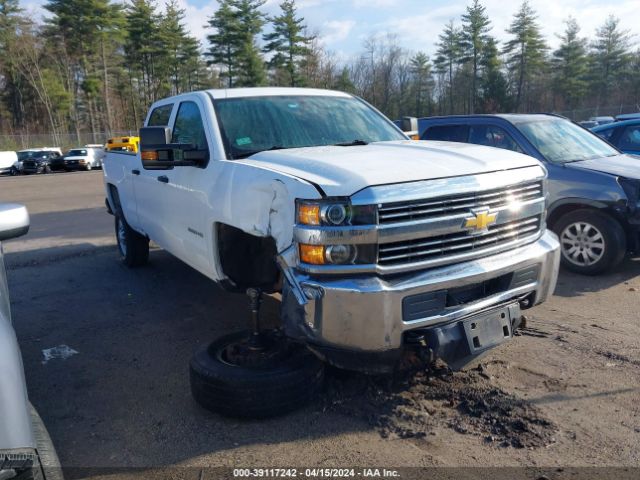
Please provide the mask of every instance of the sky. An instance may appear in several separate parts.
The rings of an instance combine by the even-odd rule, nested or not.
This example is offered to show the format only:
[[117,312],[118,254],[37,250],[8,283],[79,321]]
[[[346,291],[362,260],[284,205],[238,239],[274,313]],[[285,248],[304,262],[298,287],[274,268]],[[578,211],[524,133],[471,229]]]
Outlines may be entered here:
[[[363,42],[372,35],[391,33],[397,35],[401,45],[408,50],[421,51],[433,56],[439,33],[450,19],[460,24],[460,17],[471,0],[297,0],[298,10],[312,31],[318,31],[320,40],[325,48],[335,53],[339,59],[346,61],[356,56],[362,50]],[[629,30],[634,36],[635,45],[640,47],[640,0],[529,0],[539,16],[539,23],[551,47],[557,46],[559,41],[556,35],[564,30],[564,20],[573,15],[582,28],[581,35],[589,39],[594,37],[596,29],[611,13],[620,19],[622,28]],[[206,44],[206,21],[216,10],[218,2],[210,0],[178,0],[187,13],[185,21],[192,34]],[[492,34],[501,41],[509,37],[505,31],[520,4],[520,0],[481,0],[492,22]],[[23,0],[22,5],[42,17],[44,0]],[[268,14],[277,14],[280,0],[268,0],[262,10]],[[156,0],[157,4],[162,5],[165,0]]]

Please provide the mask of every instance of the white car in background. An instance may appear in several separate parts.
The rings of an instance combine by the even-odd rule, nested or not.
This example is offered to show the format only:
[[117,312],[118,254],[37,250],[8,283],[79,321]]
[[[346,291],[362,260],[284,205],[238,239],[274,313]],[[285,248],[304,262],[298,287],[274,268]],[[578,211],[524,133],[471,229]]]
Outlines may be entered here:
[[18,154],[14,151],[0,151],[0,174],[6,174],[15,175],[20,172],[18,172]]
[[88,171],[94,168],[101,168],[103,159],[105,154],[103,146],[88,145],[86,146],[69,150],[64,157],[64,166],[65,170],[83,169]]

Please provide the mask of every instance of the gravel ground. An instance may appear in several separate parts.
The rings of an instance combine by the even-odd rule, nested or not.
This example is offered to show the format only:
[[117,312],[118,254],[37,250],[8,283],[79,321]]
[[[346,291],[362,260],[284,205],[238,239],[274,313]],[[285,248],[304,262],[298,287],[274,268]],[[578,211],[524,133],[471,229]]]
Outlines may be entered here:
[[[162,250],[152,250],[149,267],[131,271],[118,262],[113,234],[113,218],[105,212],[101,172],[78,173],[0,179],[0,201],[25,202],[32,215],[32,230],[26,237],[5,243],[15,327],[21,344],[30,398],[47,424],[69,478],[95,476],[128,477],[119,467],[350,467],[531,467],[531,478],[538,478],[535,468],[552,468],[554,478],[570,478],[567,468],[598,466],[637,467],[610,474],[620,480],[626,472],[640,473],[640,350],[638,312],[640,308],[640,261],[629,259],[615,272],[591,279],[563,272],[555,295],[548,303],[527,311],[527,325],[520,336],[493,351],[466,371],[451,374],[442,368],[386,380],[330,371],[324,393],[311,405],[284,417],[257,422],[226,419],[199,408],[189,394],[188,361],[193,350],[215,337],[249,325],[245,297],[224,292],[211,282]],[[65,344],[78,354],[44,362],[43,350]],[[278,298],[266,298],[264,315],[273,319],[278,311]],[[73,467],[105,468],[96,472],[80,474]],[[463,478],[466,471],[454,470],[450,478]],[[606,478],[605,472],[598,470],[594,476]]]

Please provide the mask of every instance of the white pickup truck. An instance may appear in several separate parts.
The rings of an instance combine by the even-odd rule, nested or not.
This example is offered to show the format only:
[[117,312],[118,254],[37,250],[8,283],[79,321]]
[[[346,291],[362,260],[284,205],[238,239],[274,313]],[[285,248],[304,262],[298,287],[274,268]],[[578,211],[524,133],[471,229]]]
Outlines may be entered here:
[[[339,367],[374,373],[392,372],[406,352],[417,352],[427,359],[441,358],[456,369],[511,337],[521,321],[520,311],[545,301],[555,289],[559,259],[559,244],[545,224],[546,172],[537,160],[514,152],[466,144],[410,141],[393,123],[361,99],[339,92],[309,89],[257,88],[201,91],[164,99],[152,105],[141,133],[141,153],[108,152],[103,164],[108,210],[114,214],[119,251],[127,266],[140,266],[148,261],[149,239],[227,289],[248,292],[252,316],[252,330],[220,338],[196,353],[190,363],[192,392],[201,405],[230,416],[263,417],[291,410],[314,396],[323,381],[323,361]],[[282,292],[281,325],[277,330],[261,329],[258,315],[261,293]]]

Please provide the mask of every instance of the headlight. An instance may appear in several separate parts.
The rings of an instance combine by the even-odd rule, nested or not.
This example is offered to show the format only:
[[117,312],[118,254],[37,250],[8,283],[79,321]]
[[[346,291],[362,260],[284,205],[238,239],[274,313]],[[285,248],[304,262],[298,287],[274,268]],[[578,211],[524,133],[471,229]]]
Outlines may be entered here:
[[328,245],[321,245],[299,244],[299,254],[301,262],[314,265],[353,265],[374,264],[377,260],[377,250],[376,245],[367,244],[349,245],[344,244]]
[[321,201],[316,201],[298,200],[296,218],[298,224],[309,226],[335,226],[358,225],[375,225],[377,222],[377,209],[375,205],[351,205],[348,200],[340,199],[328,199]]

